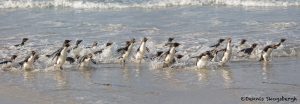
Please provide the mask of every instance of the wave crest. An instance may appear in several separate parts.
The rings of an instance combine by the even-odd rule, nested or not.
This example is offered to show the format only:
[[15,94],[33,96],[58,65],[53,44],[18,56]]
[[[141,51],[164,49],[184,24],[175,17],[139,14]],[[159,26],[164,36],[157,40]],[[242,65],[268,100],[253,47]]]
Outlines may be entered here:
[[105,2],[85,1],[81,1],[59,0],[39,1],[27,0],[3,0],[5,1],[0,1],[0,8],[69,8],[90,9],[112,9],[133,8],[160,8],[178,6],[196,5],[200,6],[204,5],[208,5],[215,6],[213,5],[232,6],[238,6],[253,7],[251,6],[258,7],[285,7],[296,6],[296,7],[300,6],[300,5],[299,1],[289,1],[283,0],[285,1],[263,0],[153,0],[142,2],[135,2],[133,1],[129,3],[125,3],[117,2],[113,0],[111,0],[115,2]]

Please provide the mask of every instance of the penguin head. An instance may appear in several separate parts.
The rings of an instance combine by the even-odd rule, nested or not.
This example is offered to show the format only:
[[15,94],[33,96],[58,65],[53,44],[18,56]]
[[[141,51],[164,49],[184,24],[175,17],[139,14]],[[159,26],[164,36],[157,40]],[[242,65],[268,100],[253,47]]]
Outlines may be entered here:
[[253,43],[251,47],[254,48],[257,46],[257,43]]
[[94,47],[98,45],[98,44],[95,40],[95,43],[94,41],[92,46]]
[[146,42],[148,40],[145,36],[143,39],[143,42]]
[[226,40],[224,39],[220,39],[219,38],[218,43],[221,43]]
[[169,39],[168,37],[168,42],[171,42],[175,39],[171,37]]
[[26,38],[23,38],[22,41],[22,43],[24,43],[30,39]]
[[66,40],[65,39],[64,44],[68,44],[72,41],[70,40]]
[[231,43],[232,42],[232,38],[227,38],[228,43]]
[[135,43],[135,39],[134,37],[131,41],[131,43]]
[[31,51],[31,55],[33,56],[37,53],[35,51]]
[[285,37],[284,39],[283,37],[280,41],[280,43],[282,43],[286,41]]
[[181,44],[176,42],[172,44],[173,47],[177,47]]
[[12,57],[11,55],[11,60],[15,60],[17,57],[17,55],[13,55]]
[[159,51],[156,53],[156,57],[161,56],[163,52],[164,51]]
[[245,43],[247,40],[246,39],[242,39],[240,43],[240,45],[245,44]]
[[210,58],[213,58],[214,57],[210,51],[206,51],[205,54],[206,55]]
[[106,47],[110,46],[114,43],[111,42],[107,42],[109,43],[106,43]]
[[129,46],[131,43],[131,41],[126,41],[126,46]]
[[78,45],[83,41],[81,40],[77,40],[76,43],[76,45]]

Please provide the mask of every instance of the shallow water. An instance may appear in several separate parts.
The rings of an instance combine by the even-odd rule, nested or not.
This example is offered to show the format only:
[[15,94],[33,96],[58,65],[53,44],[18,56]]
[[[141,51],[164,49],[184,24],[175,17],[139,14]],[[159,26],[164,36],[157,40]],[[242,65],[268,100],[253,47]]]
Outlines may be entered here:
[[[176,104],[188,103],[188,104],[209,103],[219,104],[228,103],[252,103],[250,102],[242,102],[240,98],[246,96],[266,97],[271,96],[279,97],[283,96],[300,98],[299,61],[300,8],[296,7],[274,7],[214,6],[185,5],[162,8],[140,8],[106,9],[81,9],[70,7],[64,7],[42,8],[38,7],[20,8],[3,8],[0,12],[0,58],[6,58],[14,54],[19,54],[18,61],[23,60],[30,50],[37,50],[39,54],[47,54],[59,47],[64,39],[83,39],[83,47],[91,45],[93,41],[98,41],[101,45],[109,41],[114,42],[113,51],[124,45],[124,41],[134,37],[138,40],[145,36],[150,38],[147,44],[152,54],[157,50],[164,50],[158,44],[164,43],[168,37],[175,37],[176,41],[182,44],[177,51],[186,56],[176,64],[177,68],[157,69],[153,66],[156,62],[147,61],[140,65],[131,63],[124,67],[113,63],[93,65],[92,69],[78,70],[75,65],[67,64],[65,70],[61,71],[47,70],[47,59],[42,57],[36,64],[37,70],[33,72],[14,71],[10,72],[0,71],[0,103],[22,103],[26,104],[39,103],[50,103],[115,104],[130,104],[153,103]],[[247,44],[259,43],[259,51],[265,45],[278,42],[280,38],[286,38],[287,40],[283,47],[274,51],[270,64],[264,65],[254,59],[246,59],[234,58],[227,67],[218,67],[212,66],[207,69],[200,69],[196,70],[192,67],[194,60],[187,59],[190,56],[197,55],[207,49],[220,38],[232,37],[235,45],[243,38],[248,39]],[[21,48],[10,47],[18,42],[24,37],[30,38],[28,44]],[[111,60],[115,61],[118,56],[113,53]],[[275,102],[262,102],[271,104]]]

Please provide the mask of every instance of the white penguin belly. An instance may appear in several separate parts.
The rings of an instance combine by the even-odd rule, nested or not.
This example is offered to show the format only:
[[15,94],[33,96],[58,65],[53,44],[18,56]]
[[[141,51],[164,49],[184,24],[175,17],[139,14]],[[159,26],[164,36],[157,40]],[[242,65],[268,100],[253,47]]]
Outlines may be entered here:
[[207,66],[208,60],[202,60],[200,59],[197,63],[197,68],[203,68]]

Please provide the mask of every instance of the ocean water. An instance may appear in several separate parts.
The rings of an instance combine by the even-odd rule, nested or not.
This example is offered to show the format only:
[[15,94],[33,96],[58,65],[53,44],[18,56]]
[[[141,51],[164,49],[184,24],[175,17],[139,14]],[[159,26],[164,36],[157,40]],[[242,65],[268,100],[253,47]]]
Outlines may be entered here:
[[[32,49],[42,56],[35,64],[36,69],[32,72],[25,72],[17,68],[13,71],[0,71],[0,103],[11,104],[19,103],[26,104],[101,104],[180,104],[185,103],[189,104],[210,103],[216,104],[249,103],[263,103],[272,104],[277,102],[242,102],[240,97],[295,97],[300,99],[299,63],[300,47],[300,0],[294,0],[86,0],[82,1],[78,0],[0,0],[0,59],[7,58],[14,54],[18,54],[17,62],[23,60]],[[106,57],[99,56],[95,59],[100,62],[88,69],[78,69],[76,64],[65,64],[65,70],[59,71],[50,70],[51,64],[43,55],[48,54],[59,48],[65,39],[71,39],[73,45],[75,40],[79,39],[83,40],[81,47],[91,46],[94,41],[99,42],[99,49],[103,47],[106,42],[114,42],[112,52],[105,53]],[[125,41],[135,38],[137,42],[133,50],[137,49],[143,36],[149,38],[147,45],[151,51],[148,55],[160,50],[166,50],[161,46],[170,37],[174,37],[176,42],[182,43],[177,50],[179,54],[183,54],[185,56],[170,68],[158,68],[157,66],[160,62],[147,60],[140,65],[130,61],[124,68],[116,62],[119,55],[115,53],[116,49],[125,45]],[[208,50],[210,45],[216,43],[219,38],[229,38],[233,38],[233,44],[237,45],[241,39],[248,39],[247,44],[258,43],[258,47],[255,51],[256,55],[250,59],[238,57],[235,53],[229,65],[221,68],[213,63],[206,69],[194,69],[195,60],[189,58]],[[287,39],[283,46],[273,51],[271,63],[266,64],[258,62],[259,54],[263,47],[269,44],[278,43],[281,38]],[[28,44],[20,48],[12,47],[25,37],[29,39]],[[291,102],[278,102],[282,104]],[[234,53],[238,52],[235,48]]]

